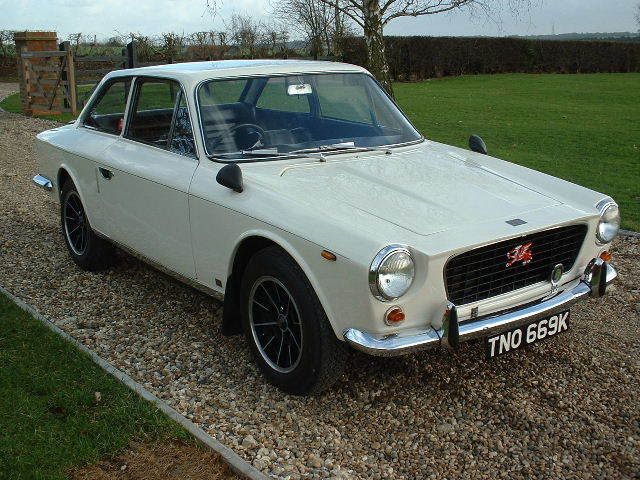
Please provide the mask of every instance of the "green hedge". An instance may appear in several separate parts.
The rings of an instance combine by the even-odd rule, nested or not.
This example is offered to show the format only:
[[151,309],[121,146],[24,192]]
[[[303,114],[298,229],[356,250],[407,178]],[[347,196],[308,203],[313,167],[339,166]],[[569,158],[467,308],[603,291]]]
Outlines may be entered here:
[[[640,43],[596,41],[563,41],[510,38],[436,37],[414,36],[409,37],[387,36],[385,41],[391,74],[395,81],[418,81],[428,78],[474,74],[513,73],[591,73],[640,72]],[[360,65],[366,65],[364,42],[361,37],[347,39],[343,45],[343,61]]]

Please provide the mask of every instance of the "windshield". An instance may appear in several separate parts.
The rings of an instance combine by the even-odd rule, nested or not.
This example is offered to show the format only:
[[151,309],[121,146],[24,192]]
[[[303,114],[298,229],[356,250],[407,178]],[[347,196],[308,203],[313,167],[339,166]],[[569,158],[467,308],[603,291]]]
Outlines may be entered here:
[[416,141],[422,138],[376,82],[368,75],[360,73],[334,73],[330,74],[309,74],[289,76],[271,76],[207,81],[198,88],[197,95],[203,137],[207,155],[226,161],[245,160],[263,160],[285,155],[298,155],[311,151],[327,152],[380,147]]

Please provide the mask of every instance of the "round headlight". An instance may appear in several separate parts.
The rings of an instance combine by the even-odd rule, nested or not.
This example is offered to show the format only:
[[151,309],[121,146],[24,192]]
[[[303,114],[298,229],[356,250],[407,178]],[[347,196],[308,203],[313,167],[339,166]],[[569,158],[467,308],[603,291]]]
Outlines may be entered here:
[[599,242],[605,244],[610,242],[617,236],[620,226],[620,215],[618,205],[611,201],[605,201],[598,205],[600,212],[600,218],[596,233],[596,236]]
[[400,245],[391,245],[381,250],[376,256],[373,261],[370,268],[369,281],[371,291],[376,298],[384,301],[397,299],[406,293],[410,287],[413,281],[415,272],[414,261],[408,248]]

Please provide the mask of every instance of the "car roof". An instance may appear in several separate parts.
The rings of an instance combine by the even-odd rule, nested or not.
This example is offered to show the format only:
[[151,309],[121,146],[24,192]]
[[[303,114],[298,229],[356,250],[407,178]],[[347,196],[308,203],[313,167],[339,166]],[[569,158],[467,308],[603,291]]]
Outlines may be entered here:
[[175,79],[187,83],[196,83],[206,79],[227,78],[261,75],[278,75],[333,72],[348,73],[367,73],[366,69],[358,66],[345,63],[322,61],[298,60],[223,60],[219,61],[205,61],[180,63],[143,67],[114,71],[108,74],[107,77],[129,76],[155,76]]

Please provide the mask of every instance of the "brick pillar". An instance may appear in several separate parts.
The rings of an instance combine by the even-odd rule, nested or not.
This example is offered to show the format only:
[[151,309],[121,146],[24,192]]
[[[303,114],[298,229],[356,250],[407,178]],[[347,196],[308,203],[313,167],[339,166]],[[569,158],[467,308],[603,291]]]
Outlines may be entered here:
[[[29,77],[23,61],[19,55],[24,52],[58,51],[57,32],[22,31],[24,32],[14,32],[14,41],[16,46],[17,60],[20,82],[20,91],[24,113],[30,115],[39,110],[42,111],[48,109],[48,104],[33,104],[31,94],[35,92],[37,87],[36,79]],[[42,58],[33,58],[29,60],[35,65],[42,65],[49,64],[55,68],[59,63],[58,59]],[[49,80],[57,78],[57,73],[55,71],[43,73],[43,79],[48,83]],[[53,110],[59,110],[62,104],[58,94],[51,108]],[[43,84],[39,86],[47,92],[53,94],[54,85],[49,85]]]

